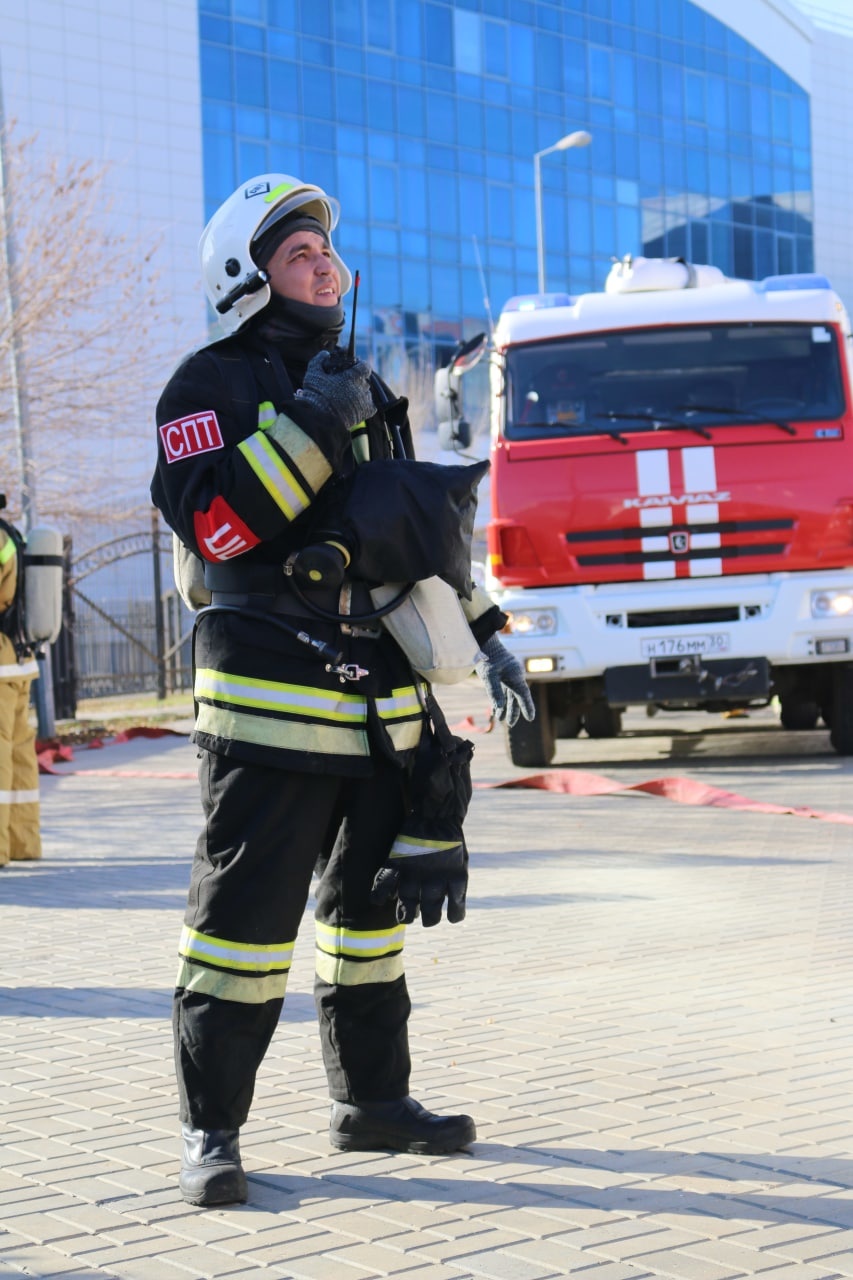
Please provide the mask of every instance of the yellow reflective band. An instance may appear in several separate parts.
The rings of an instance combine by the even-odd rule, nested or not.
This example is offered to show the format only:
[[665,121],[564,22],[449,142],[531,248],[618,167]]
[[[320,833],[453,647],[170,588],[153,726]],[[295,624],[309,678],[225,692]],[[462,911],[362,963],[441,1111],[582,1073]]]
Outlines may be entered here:
[[392,858],[405,858],[421,856],[433,852],[455,849],[460,846],[461,841],[443,841],[417,838],[398,835],[393,844],[390,856]]
[[289,191],[294,189],[296,184],[290,183],[281,183],[264,196],[264,203],[270,204],[274,202],[279,196],[284,194]]
[[199,933],[185,925],[182,930],[179,947],[181,957],[219,967],[261,973],[287,970],[290,966],[295,944],[293,940],[274,944],[246,944]]
[[274,406],[271,401],[266,401],[259,404],[258,409],[258,426],[259,430],[267,431],[274,424],[276,417],[276,411]]
[[391,697],[376,698],[376,705],[379,716],[383,719],[394,719],[421,713],[423,709],[417,690],[413,685],[393,690]]
[[388,929],[369,931],[350,930],[342,926],[331,926],[315,921],[317,948],[330,955],[341,955],[371,957],[377,957],[401,950],[405,940],[405,925],[398,924]]
[[5,535],[6,539],[5,544],[0,549],[0,566],[3,566],[16,556],[16,546],[13,540],[9,535]]
[[316,952],[316,974],[320,980],[330,985],[353,986],[377,983],[388,983],[396,981],[403,976],[405,971],[403,953],[400,953],[364,963],[331,956],[320,951]]
[[274,999],[284,999],[288,978],[288,972],[272,974],[262,977],[250,977],[204,968],[183,959],[179,965],[175,983],[176,987],[221,999],[244,1004],[262,1004]]
[[230,675],[211,669],[199,668],[196,673],[194,691],[196,698],[206,698],[215,702],[226,702],[261,710],[310,716],[317,719],[346,723],[365,724],[367,719],[367,703],[363,696],[299,685],[279,683],[262,679]]
[[369,744],[365,726],[317,725],[294,720],[265,717],[258,714],[227,710],[200,701],[195,722],[196,732],[217,738],[277,749],[326,755],[363,758],[369,756]]
[[308,485],[316,493],[328,479],[332,472],[331,465],[317,444],[295,423],[283,414],[279,414],[267,433],[291,459]]
[[267,439],[264,433],[256,433],[238,444],[238,448],[263,486],[286,517],[291,521],[309,506],[310,498]]
[[402,751],[416,748],[420,741],[423,727],[423,723],[421,719],[396,722],[383,725],[395,750]]

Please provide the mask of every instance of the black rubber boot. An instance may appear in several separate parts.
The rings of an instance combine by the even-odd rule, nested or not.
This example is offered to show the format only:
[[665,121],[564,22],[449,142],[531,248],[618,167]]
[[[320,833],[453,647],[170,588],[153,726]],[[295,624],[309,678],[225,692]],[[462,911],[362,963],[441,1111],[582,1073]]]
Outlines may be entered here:
[[388,1150],[422,1154],[444,1154],[466,1147],[476,1140],[476,1129],[473,1119],[466,1115],[440,1116],[429,1112],[412,1097],[392,1101],[355,1103],[333,1101],[331,1107],[330,1140],[332,1147],[343,1150]]
[[179,1184],[183,1199],[191,1204],[204,1207],[232,1203],[244,1203],[247,1198],[247,1183],[240,1156],[238,1131],[220,1130],[205,1131],[182,1124],[183,1152]]

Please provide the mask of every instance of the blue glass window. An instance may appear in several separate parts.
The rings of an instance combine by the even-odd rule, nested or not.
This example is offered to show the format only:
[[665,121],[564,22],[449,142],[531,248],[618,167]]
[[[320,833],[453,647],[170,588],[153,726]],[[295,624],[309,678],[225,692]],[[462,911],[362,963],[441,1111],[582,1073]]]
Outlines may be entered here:
[[331,21],[330,0],[299,0],[300,29],[307,34],[331,37]]
[[458,206],[458,187],[454,176],[442,173],[430,172],[427,179],[429,214],[429,224],[432,231],[449,235],[457,235],[459,231]]
[[371,217],[382,222],[396,222],[398,217],[397,202],[397,189],[396,170],[390,166],[371,163],[369,167],[370,181],[370,199]]
[[428,92],[426,96],[427,114],[427,136],[434,141],[452,143],[456,142],[456,124],[455,99],[449,95]]
[[367,36],[367,43],[376,48],[389,49],[393,48],[392,35],[392,18],[389,0],[366,0]]
[[420,0],[396,0],[395,8],[396,26],[396,50],[399,55],[414,58],[421,58],[423,54],[422,28],[423,10]]
[[200,67],[202,91],[203,95],[215,99],[234,101],[234,90],[231,53],[228,49],[202,44],[200,52]]
[[516,23],[510,27],[510,78],[514,85],[527,86],[531,87],[535,85],[534,46],[533,33],[529,28],[520,26]]
[[453,39],[451,11],[436,4],[427,3],[423,6],[424,12],[425,44],[425,56],[428,61],[448,66],[453,65]]
[[506,28],[504,24],[491,21],[485,21],[483,34],[484,54],[484,68],[487,74],[501,77],[506,76],[508,70]]
[[400,221],[404,227],[423,231],[427,230],[427,206],[426,177],[424,169],[402,166],[399,173]]
[[367,193],[367,175],[365,162],[361,159],[352,156],[338,155],[337,160],[338,180],[335,186],[337,191],[345,194],[347,218],[365,220],[369,215]]
[[363,41],[363,35],[360,0],[336,0],[333,7],[334,27],[336,39],[360,45]]
[[488,183],[487,188],[488,210],[488,233],[491,238],[497,240],[511,240],[513,231],[512,226],[512,207],[511,188]]
[[483,71],[482,26],[479,15],[460,8],[453,8],[453,41],[455,66],[460,71],[479,76]]
[[589,73],[590,93],[593,98],[612,99],[612,55],[610,50],[589,46]]
[[267,22],[269,26],[291,31],[297,27],[296,11],[296,0],[267,0]]
[[365,123],[364,87],[365,82],[362,78],[353,76],[340,74],[336,78],[337,100],[337,113],[338,119],[345,123],[361,125]]

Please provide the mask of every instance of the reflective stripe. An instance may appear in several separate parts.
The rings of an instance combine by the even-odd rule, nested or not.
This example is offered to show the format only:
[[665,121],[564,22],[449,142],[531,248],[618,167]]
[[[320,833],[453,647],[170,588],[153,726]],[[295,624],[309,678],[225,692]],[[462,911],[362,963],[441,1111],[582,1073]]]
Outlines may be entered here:
[[264,431],[268,430],[274,424],[277,415],[273,404],[269,400],[259,404],[258,409],[258,429]]
[[295,942],[291,941],[269,944],[247,944],[219,938],[198,932],[185,925],[182,930],[179,947],[179,952],[182,957],[222,968],[244,970],[261,974],[284,971],[290,968]]
[[351,444],[354,457],[357,463],[362,463],[370,460],[369,441],[367,427],[365,422],[361,422],[350,428]]
[[287,467],[283,460],[262,433],[257,432],[238,444],[238,449],[246,459],[255,474],[278,507],[290,521],[307,509],[311,499],[295,476]]
[[313,724],[300,721],[267,717],[256,714],[231,710],[199,702],[196,718],[196,732],[211,736],[266,747],[331,756],[364,757],[369,756],[369,745],[366,730],[362,725],[349,727],[330,724]]
[[330,926],[320,922],[315,922],[317,948],[331,955],[369,956],[380,956],[401,950],[404,944],[406,926],[401,923],[384,930],[362,931],[348,929],[342,926]]
[[319,979],[330,985],[353,986],[375,983],[389,983],[397,980],[403,976],[405,971],[402,953],[363,963],[338,957],[329,956],[319,950],[316,954],[316,972]]
[[16,545],[12,538],[7,533],[5,543],[0,549],[0,567],[9,562],[12,558],[16,556]]
[[379,716],[383,719],[396,719],[404,716],[421,714],[423,709],[415,686],[407,686],[402,688],[393,690],[390,697],[380,697],[376,699],[376,705]]
[[399,924],[380,930],[363,931],[349,929],[342,926],[330,926],[315,920],[316,947],[315,966],[318,977],[331,985],[355,986],[370,983],[395,981],[404,974],[403,950],[406,926]]
[[283,414],[279,414],[267,433],[292,460],[307,483],[316,494],[332,473],[332,468],[317,444],[295,423]]
[[182,959],[179,965],[175,983],[177,987],[207,995],[220,999],[245,1004],[262,1004],[274,999],[284,999],[288,978],[288,972],[272,974],[262,977],[248,977],[205,968]]
[[196,674],[194,692],[196,697],[263,710],[311,716],[318,719],[365,725],[367,717],[367,705],[364,696],[319,689],[309,686],[286,684],[262,679],[230,675],[210,669],[200,668]]
[[395,751],[402,751],[416,748],[420,741],[424,722],[420,720],[403,721],[384,725]]
[[416,857],[439,851],[454,849],[461,845],[461,841],[445,841],[411,837],[398,835],[392,846],[390,857],[405,858]]
[[36,659],[31,659],[26,662],[0,665],[0,678],[9,679],[14,679],[37,675],[39,669]]
[[33,790],[0,790],[0,805],[25,804],[38,804],[40,797],[38,789]]

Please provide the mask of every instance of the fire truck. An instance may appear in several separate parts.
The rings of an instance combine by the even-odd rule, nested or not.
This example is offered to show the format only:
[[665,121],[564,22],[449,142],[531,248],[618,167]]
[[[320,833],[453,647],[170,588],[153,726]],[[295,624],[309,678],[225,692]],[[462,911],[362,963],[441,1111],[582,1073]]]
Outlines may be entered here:
[[560,293],[509,299],[495,327],[491,360],[492,471],[486,583],[510,618],[505,642],[525,666],[536,704],[537,718],[507,730],[510,757],[517,766],[547,766],[561,737],[618,735],[625,708],[644,705],[650,713],[695,709],[716,713],[779,701],[781,724],[791,730],[826,725],[835,751],[853,755],[853,415],[849,318],[826,278],[818,274],[778,275],[755,281],[727,278],[715,267],[629,256],[613,264],[603,292],[573,297]]

